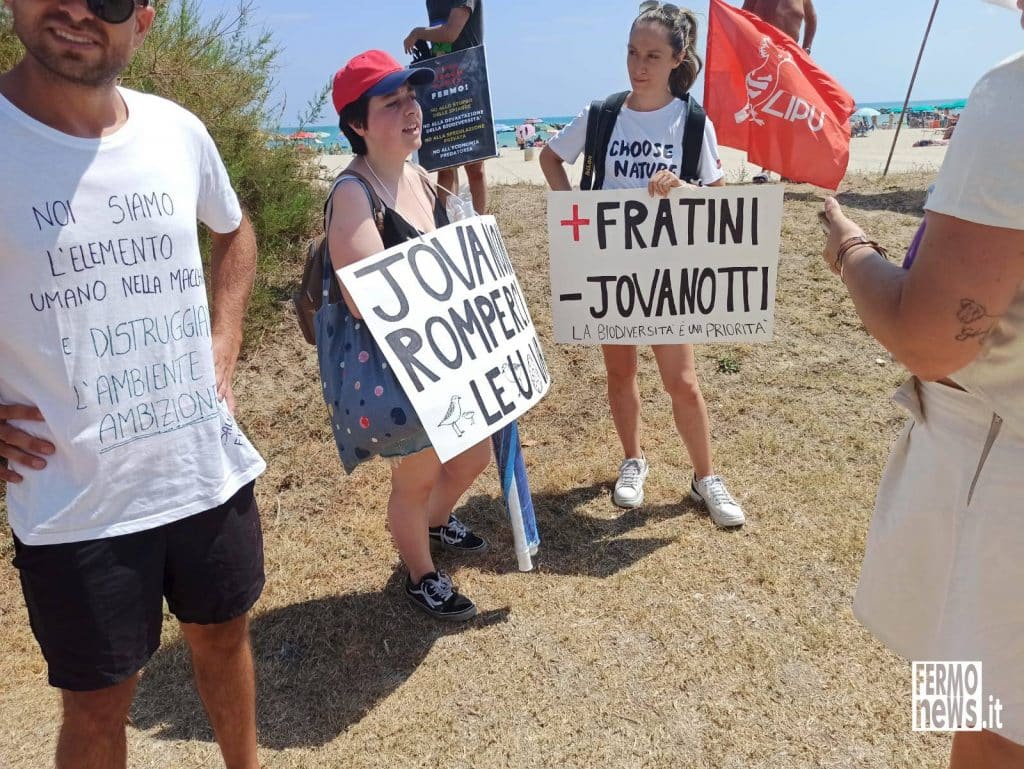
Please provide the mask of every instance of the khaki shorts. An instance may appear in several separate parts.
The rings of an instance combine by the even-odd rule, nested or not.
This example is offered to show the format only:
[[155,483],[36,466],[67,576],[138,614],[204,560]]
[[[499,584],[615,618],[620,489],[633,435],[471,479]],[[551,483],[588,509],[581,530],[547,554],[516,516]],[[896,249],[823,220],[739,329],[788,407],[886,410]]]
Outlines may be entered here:
[[910,379],[893,397],[912,414],[891,452],[878,492],[854,608],[855,615],[878,639],[908,660],[982,661],[983,697],[995,696],[1003,703],[1002,727],[991,730],[1024,745],[1024,437],[1014,433],[974,395],[947,386]]

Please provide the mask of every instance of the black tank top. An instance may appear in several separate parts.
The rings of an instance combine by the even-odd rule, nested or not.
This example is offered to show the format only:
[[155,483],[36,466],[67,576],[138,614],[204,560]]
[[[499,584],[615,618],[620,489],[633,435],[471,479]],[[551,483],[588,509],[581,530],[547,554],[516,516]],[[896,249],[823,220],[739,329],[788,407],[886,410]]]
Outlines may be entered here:
[[[425,233],[420,232],[395,210],[388,207],[381,201],[384,208],[383,219],[383,226],[381,237],[385,248],[391,248],[412,239],[419,237]],[[440,228],[449,224],[447,213],[439,197],[435,194],[433,212],[435,227]]]

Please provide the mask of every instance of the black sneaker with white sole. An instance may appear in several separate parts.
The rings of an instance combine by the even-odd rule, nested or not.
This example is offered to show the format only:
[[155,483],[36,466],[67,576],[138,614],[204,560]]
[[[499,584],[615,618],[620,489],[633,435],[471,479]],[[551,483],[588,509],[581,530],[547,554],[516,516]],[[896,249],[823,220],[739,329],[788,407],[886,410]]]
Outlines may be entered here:
[[450,514],[447,524],[428,529],[430,543],[433,550],[444,550],[455,553],[466,554],[476,554],[485,552],[489,544],[482,538],[475,534],[457,518]]
[[416,585],[412,583],[411,578],[407,578],[405,587],[406,595],[415,606],[425,613],[437,619],[449,621],[466,621],[477,615],[477,608],[471,600],[457,591],[448,575],[440,571],[426,573]]

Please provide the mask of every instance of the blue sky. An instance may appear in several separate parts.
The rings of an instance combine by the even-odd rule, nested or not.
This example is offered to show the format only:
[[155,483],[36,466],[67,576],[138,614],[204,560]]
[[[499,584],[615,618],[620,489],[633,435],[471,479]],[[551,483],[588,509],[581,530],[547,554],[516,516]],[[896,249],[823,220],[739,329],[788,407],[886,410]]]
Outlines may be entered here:
[[[594,98],[628,87],[625,71],[625,40],[638,3],[631,0],[485,0],[485,33],[494,110],[497,117],[551,116],[573,114]],[[369,48],[382,48],[407,63],[400,44],[411,27],[425,23],[424,0],[326,0],[255,0],[254,21],[271,30],[282,50],[276,96],[286,104],[281,122],[289,125],[311,96],[350,56]],[[820,21],[813,56],[861,102],[902,100],[934,0],[815,0]],[[941,0],[912,98],[935,100],[966,96],[974,82],[993,64],[1024,48],[1024,32],[1019,25],[1019,14],[974,0]],[[702,53],[709,0],[695,0],[690,5],[700,18]],[[231,11],[237,0],[201,0],[205,12]],[[333,122],[334,114],[327,114],[320,122]],[[699,98],[703,93],[703,82],[696,87]]]

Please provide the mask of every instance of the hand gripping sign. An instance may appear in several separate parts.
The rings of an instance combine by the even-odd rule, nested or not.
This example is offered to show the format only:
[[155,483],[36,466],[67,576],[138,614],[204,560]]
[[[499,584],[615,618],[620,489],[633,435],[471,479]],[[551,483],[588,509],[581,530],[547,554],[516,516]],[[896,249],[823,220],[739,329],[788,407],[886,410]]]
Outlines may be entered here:
[[651,198],[645,189],[589,192],[549,192],[548,215],[553,321],[557,343],[636,345],[648,344],[766,342],[772,340],[783,196],[782,185],[680,188],[666,198]]

